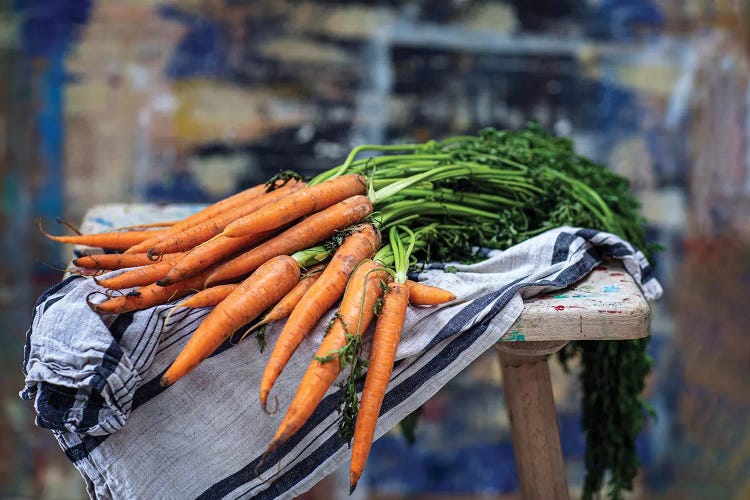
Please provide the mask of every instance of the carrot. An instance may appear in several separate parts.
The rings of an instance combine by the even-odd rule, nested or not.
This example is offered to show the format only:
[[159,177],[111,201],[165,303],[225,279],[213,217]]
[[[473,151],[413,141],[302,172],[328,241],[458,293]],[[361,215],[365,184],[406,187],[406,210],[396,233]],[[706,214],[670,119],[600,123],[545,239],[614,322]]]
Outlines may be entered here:
[[351,276],[337,314],[327,334],[324,338],[313,360],[304,374],[291,404],[267,450],[272,451],[297,432],[310,416],[341,371],[340,353],[344,350],[351,336],[359,336],[366,330],[374,316],[374,305],[383,292],[381,282],[388,277],[388,273],[369,259],[362,262]]
[[303,188],[303,183],[293,183],[250,200],[236,207],[232,207],[208,220],[188,228],[176,234],[170,236],[157,243],[147,251],[151,258],[165,253],[187,251],[221,233],[227,225],[237,219]]
[[380,233],[370,224],[358,226],[356,231],[349,235],[337,250],[318,280],[311,286],[291,313],[276,343],[264,371],[260,386],[260,402],[265,408],[268,395],[273,385],[285,366],[304,338],[320,319],[344,293],[347,281],[359,262],[374,255],[381,243]]
[[228,225],[222,233],[229,237],[238,237],[254,233],[278,228],[299,218],[321,210],[352,196],[365,194],[367,190],[366,178],[357,174],[347,174],[301,190],[283,199],[262,208]]
[[201,290],[187,298],[173,307],[167,315],[162,324],[166,326],[172,314],[180,308],[198,308],[215,306],[221,302],[239,286],[239,284],[225,284]]
[[207,270],[200,274],[167,287],[162,287],[155,284],[150,284],[124,295],[112,298],[100,303],[93,303],[87,298],[88,305],[96,312],[102,314],[120,314],[144,309],[163,304],[172,300],[183,297],[195,291],[203,289],[203,282],[210,271]]
[[425,306],[430,305],[439,305],[456,299],[455,295],[448,291],[440,288],[422,284],[411,280],[407,280],[406,284],[409,289],[409,299],[411,305]]
[[352,456],[350,464],[350,493],[353,492],[364,469],[371,446],[377,421],[391,374],[406,314],[410,291],[408,286],[392,282],[385,296],[377,321],[371,344],[368,367],[357,416],[352,447]]
[[[372,204],[367,196],[357,195],[346,199],[308,217],[265,243],[218,266],[214,272],[207,281],[207,285],[232,279],[253,271],[258,266],[275,255],[290,254],[314,245],[332,236],[336,230],[340,230],[360,221],[372,212]],[[296,193],[287,197],[292,198]]]
[[288,293],[299,280],[300,268],[296,261],[288,256],[278,256],[265,263],[260,267],[207,315],[178,356],[161,378],[161,385],[165,387],[171,385],[194,368],[220,346],[222,342],[243,325],[253,320],[272,304]]
[[320,278],[323,267],[319,267],[307,273],[306,276],[302,277],[295,287],[278,302],[268,313],[264,315],[261,321],[253,326],[254,329],[270,323],[281,320],[289,316],[298,303],[313,284]]
[[110,289],[123,289],[147,285],[155,282],[167,274],[174,264],[174,261],[169,260],[138,267],[124,272],[116,276],[101,280],[94,278],[98,285]]
[[[136,254],[106,254],[92,255],[80,257],[73,260],[73,265],[77,267],[89,269],[114,270],[153,264],[153,261],[149,259],[146,253],[138,253]],[[160,261],[172,261],[179,256],[184,255],[181,253],[176,253],[172,254],[166,254],[162,255]]]
[[126,250],[135,245],[155,235],[162,233],[162,230],[153,230],[110,232],[97,233],[69,236],[56,236],[45,232],[42,228],[40,223],[40,231],[48,238],[58,242],[63,243],[96,247],[112,250]]
[[234,291],[240,284],[223,284],[201,290],[187,298],[175,306],[175,308],[181,307],[190,308],[196,308],[216,306]]
[[[220,234],[186,252],[182,258],[175,262],[173,268],[157,282],[161,286],[169,286],[200,272],[228,257],[240,251],[248,248],[265,239],[274,232],[268,231],[240,238],[228,238]],[[265,259],[259,265],[269,259]]]
[[[187,217],[176,223],[167,229],[161,234],[144,241],[130,249],[125,253],[141,253],[146,252],[157,243],[170,236],[178,234],[188,228],[211,219],[226,211],[255,199],[266,193],[269,187],[267,184],[260,184],[219,201]],[[289,179],[286,185],[293,185],[299,182],[297,179]]]
[[155,228],[167,228],[174,225],[179,221],[161,221],[157,222],[139,224],[128,226],[120,226],[115,229],[119,231],[128,230],[135,230]]

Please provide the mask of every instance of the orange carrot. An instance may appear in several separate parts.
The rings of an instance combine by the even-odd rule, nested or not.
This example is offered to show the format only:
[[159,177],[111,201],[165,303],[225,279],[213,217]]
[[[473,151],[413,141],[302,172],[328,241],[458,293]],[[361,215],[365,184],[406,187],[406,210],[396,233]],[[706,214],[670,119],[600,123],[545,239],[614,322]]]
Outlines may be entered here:
[[155,228],[167,228],[174,225],[179,221],[161,221],[157,222],[139,224],[128,226],[121,226],[116,228],[117,231],[130,230],[135,230]]
[[383,304],[378,317],[371,344],[368,367],[355,426],[350,467],[350,492],[353,492],[364,469],[371,446],[377,421],[390,377],[402,331],[409,299],[409,287],[402,284],[392,283],[384,297]]
[[203,283],[210,270],[207,270],[200,274],[167,287],[162,287],[155,284],[149,284],[125,295],[114,297],[100,303],[94,303],[87,299],[88,303],[92,310],[101,314],[118,314],[145,309],[165,303],[175,299],[181,298],[193,292],[203,289]]
[[297,432],[310,416],[341,371],[340,357],[338,353],[345,347],[351,335],[360,335],[366,330],[374,315],[374,305],[383,292],[381,282],[388,277],[387,272],[370,260],[364,260],[351,276],[337,314],[327,334],[324,338],[313,360],[304,374],[297,391],[267,451],[272,451]]
[[352,196],[365,194],[367,190],[366,178],[357,174],[348,174],[329,180],[317,185],[308,187],[252,213],[226,226],[223,233],[229,237],[239,237],[254,233],[278,228],[299,218],[319,211]]
[[280,334],[265,368],[260,385],[260,402],[265,408],[268,395],[273,385],[285,366],[304,338],[320,319],[344,293],[347,281],[359,262],[374,255],[381,243],[380,234],[370,223],[358,227],[356,231],[347,237],[337,250],[318,280],[308,290],[294,309]]
[[[245,190],[241,192],[219,201],[195,213],[176,223],[164,231],[159,235],[144,241],[130,249],[125,253],[141,253],[146,252],[157,243],[170,236],[178,234],[188,228],[211,219],[226,211],[255,199],[267,192],[268,186],[261,184]],[[293,185],[300,182],[294,179],[290,179],[286,185]]]
[[198,308],[215,306],[221,302],[239,286],[239,284],[225,284],[201,290],[187,298],[173,307],[163,321],[163,325],[166,326],[172,314],[181,308]]
[[[154,262],[148,258],[147,253],[138,253],[136,254],[106,254],[90,255],[77,258],[72,261],[73,265],[77,267],[89,269],[114,270],[153,264]],[[181,253],[176,253],[172,254],[164,254],[159,261],[172,261],[179,256],[184,255]]]
[[[174,263],[173,268],[157,282],[161,286],[169,286],[200,272],[230,256],[248,248],[264,240],[274,232],[268,231],[240,238],[228,238],[221,234],[195,247]],[[216,282],[205,284],[208,286]],[[259,265],[269,259],[265,259]],[[233,281],[229,279],[224,281]]]
[[190,296],[175,306],[175,308],[181,307],[190,308],[196,308],[216,306],[232,293],[240,284],[224,284],[204,289]]
[[257,317],[267,308],[288,293],[299,280],[300,270],[296,261],[288,256],[278,256],[265,263],[260,267],[205,317],[184,348],[161,378],[161,385],[165,387],[170,385],[193,369],[219,347],[221,343],[239,328]]
[[241,342],[252,330],[258,330],[262,336],[263,330],[259,330],[270,323],[284,319],[289,316],[294,308],[312,285],[320,276],[324,266],[320,265],[311,269],[300,279],[299,283],[276,304],[270,311],[263,315],[260,321],[254,324],[248,329],[244,333],[240,339]]
[[300,280],[295,287],[280,300],[268,313],[263,316],[262,320],[253,326],[252,329],[256,329],[272,322],[279,321],[288,317],[299,302],[312,285],[320,278],[323,268],[322,266],[316,266],[318,269],[312,269],[303,277]]
[[[332,236],[336,230],[341,230],[363,219],[372,212],[372,204],[367,196],[357,195],[346,199],[310,216],[263,244],[223,264],[219,265],[207,281],[207,285],[232,279],[253,271],[258,266],[275,255],[290,254],[310,247]],[[286,197],[292,198],[296,193]]]
[[48,238],[61,243],[103,248],[111,250],[126,250],[135,245],[157,234],[163,233],[161,230],[151,230],[133,231],[111,232],[96,233],[70,236],[57,236],[46,233],[40,226],[42,233]]
[[303,183],[293,183],[248,201],[236,207],[232,207],[204,222],[195,225],[164,239],[148,250],[148,255],[152,257],[171,252],[177,252],[189,250],[219,234],[230,223],[240,218],[303,188]]
[[169,260],[138,267],[124,272],[116,276],[101,280],[94,278],[98,285],[110,289],[123,289],[147,285],[155,282],[165,276],[173,266],[173,261]]
[[439,305],[456,299],[455,295],[448,291],[440,288],[422,284],[411,280],[407,280],[406,285],[409,289],[409,299],[411,305],[425,306],[430,305]]

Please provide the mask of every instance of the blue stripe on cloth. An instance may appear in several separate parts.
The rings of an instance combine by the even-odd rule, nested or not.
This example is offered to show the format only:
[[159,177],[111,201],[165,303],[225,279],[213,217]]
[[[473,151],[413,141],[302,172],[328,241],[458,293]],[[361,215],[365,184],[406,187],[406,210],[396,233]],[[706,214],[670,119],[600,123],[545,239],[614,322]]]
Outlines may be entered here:
[[44,305],[42,311],[42,313],[46,313],[49,308],[56,303],[64,298],[66,296],[63,294],[60,295],[52,298],[48,300],[47,301]]
[[645,284],[647,282],[654,278],[653,268],[649,265],[644,265],[646,266],[641,266],[641,282]]
[[129,326],[131,325],[133,321],[135,316],[135,312],[129,312],[118,315],[114,322],[110,325],[109,329],[115,341],[119,342]]
[[[123,355],[122,350],[117,342],[112,342],[104,355],[102,362],[95,370],[94,375],[89,383],[90,391],[85,391],[86,405],[83,409],[81,417],[77,426],[79,433],[84,433],[93,427],[99,424],[99,414],[105,406],[105,401],[101,395],[108,378],[118,366]],[[65,425],[70,419],[70,414],[81,395],[78,390],[46,383],[42,383],[43,389],[37,400],[37,416],[40,426],[59,431],[65,431]]]
[[598,235],[601,231],[596,230],[592,229],[578,229],[575,234],[589,241]]
[[557,264],[565,261],[569,258],[570,245],[574,242],[578,235],[566,232],[561,232],[557,238],[554,245],[551,264]]
[[40,382],[36,405],[40,408],[44,408],[44,411],[37,411],[36,422],[38,426],[54,430],[65,431],[64,425],[68,417],[70,410],[75,402],[75,397],[77,393],[77,389],[58,386],[44,382]]
[[81,443],[71,447],[64,448],[64,451],[67,457],[71,462],[75,463],[84,459],[89,456],[90,452],[94,450],[97,446],[107,439],[108,435],[98,436],[80,435]]

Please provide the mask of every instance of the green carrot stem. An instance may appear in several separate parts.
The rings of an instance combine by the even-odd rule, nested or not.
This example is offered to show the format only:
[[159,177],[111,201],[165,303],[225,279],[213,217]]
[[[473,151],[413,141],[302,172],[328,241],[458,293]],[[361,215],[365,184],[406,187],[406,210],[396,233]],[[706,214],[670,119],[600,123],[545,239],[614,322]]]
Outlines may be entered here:
[[317,246],[299,251],[290,256],[295,259],[302,268],[307,268],[324,261],[330,257],[330,251],[322,246]]

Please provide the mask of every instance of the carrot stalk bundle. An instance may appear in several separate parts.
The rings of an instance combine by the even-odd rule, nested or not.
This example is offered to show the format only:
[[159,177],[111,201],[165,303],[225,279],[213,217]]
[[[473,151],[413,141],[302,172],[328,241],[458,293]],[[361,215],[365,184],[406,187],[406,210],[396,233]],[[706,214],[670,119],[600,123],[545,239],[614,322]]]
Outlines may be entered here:
[[374,255],[381,242],[379,231],[370,224],[360,226],[344,240],[319,278],[305,294],[291,313],[275,345],[272,353],[266,365],[260,384],[260,404],[265,408],[271,388],[287,363],[302,341],[319,320],[335,303],[343,294],[348,280],[359,262]]
[[[355,432],[350,485],[355,487],[366,461],[384,388],[389,376],[405,299],[413,306],[437,305],[456,298],[448,291],[405,280],[410,250],[416,246],[415,260],[472,261],[483,256],[476,249],[512,246],[556,225],[594,227],[626,237],[637,246],[645,246],[641,218],[623,180],[575,153],[570,141],[551,136],[534,127],[519,132],[486,130],[477,136],[460,136],[422,144],[387,146],[368,145],[355,148],[343,164],[315,177],[306,186],[284,174],[288,185],[257,186],[211,206],[162,230],[140,231],[146,226],[102,234],[50,238],[60,241],[127,251],[129,260],[111,257],[83,258],[75,262],[85,269],[145,265],[143,257],[165,254],[160,263],[124,274],[118,281],[103,280],[110,287],[143,282],[123,280],[149,275],[149,280],[174,263],[163,277],[128,294],[90,306],[103,314],[147,308],[183,296],[211,284],[230,281],[250,274],[249,281],[267,264],[289,254],[302,265],[327,259],[333,245],[314,247],[338,229],[360,222],[370,213],[381,231],[402,226],[412,237],[408,252],[396,231],[389,244],[380,249],[379,231],[368,225],[348,237],[319,278],[304,293],[298,277],[274,300],[252,293],[252,306],[239,308],[239,285],[217,305],[210,323],[222,327],[203,332],[191,343],[191,354],[180,355],[165,385],[188,372],[235,328],[234,317],[219,319],[219,312],[234,306],[237,317],[258,316],[261,301],[264,310],[281,300],[256,326],[273,321],[277,313],[290,314],[263,374],[259,396],[264,407],[271,387],[301,342],[328,309],[344,294],[344,301],[317,358],[310,366],[269,450],[294,434],[344,365],[352,367],[345,387],[340,433],[349,437]],[[587,477],[585,491],[589,497],[608,469],[612,474],[615,489],[628,488],[635,470],[633,454],[617,455],[622,441],[631,446],[645,410],[634,388],[641,387],[648,363],[642,362],[616,391],[606,391],[609,415],[586,426],[592,456],[599,457],[602,466]],[[369,302],[372,287],[355,285],[353,269],[366,257],[386,267],[395,264],[395,284],[388,289],[379,323],[394,325],[376,327],[370,368],[362,397],[360,417],[353,426],[358,402],[354,381],[362,371],[359,338],[348,323],[371,319],[373,306],[363,307],[354,318],[349,290]],[[593,371],[616,365],[616,355],[588,357]],[[367,211],[348,210],[349,218],[336,211],[356,198],[367,198]],[[644,343],[622,350],[639,362],[645,359]],[[627,422],[621,435],[601,431],[612,420]],[[360,242],[361,249],[347,243],[368,231],[376,234],[376,242]],[[364,149],[385,152],[377,157],[354,159]],[[267,194],[273,187],[296,192]],[[187,252],[174,260],[167,256],[179,250]],[[287,300],[298,304],[288,313]],[[594,348],[579,346],[585,353]]]
[[[355,195],[326,208],[310,216],[261,245],[223,264],[219,265],[208,279],[206,285],[230,280],[244,275],[252,271],[268,259],[277,255],[294,253],[314,245],[330,237],[338,230],[344,229],[360,221],[372,212],[372,204],[366,196]],[[241,238],[227,238],[228,241]],[[284,199],[291,198],[295,193]]]
[[289,292],[299,280],[300,268],[296,261],[288,256],[278,256],[266,262],[236,288],[206,316],[176,359],[161,378],[161,385],[166,387],[172,384],[194,368],[206,358],[239,328],[258,317],[262,312]]
[[365,194],[367,190],[366,178],[357,174],[349,174],[314,186],[308,187],[252,213],[228,225],[222,233],[229,237],[239,237],[258,232],[275,229],[294,221],[299,218],[321,210],[352,196]]
[[359,337],[368,327],[374,316],[374,309],[377,299],[383,294],[382,283],[388,278],[388,273],[371,260],[365,260],[357,268],[350,278],[341,304],[329,330],[303,377],[292,401],[268,448],[270,452],[295,434],[311,415],[341,371],[341,355],[351,337]]

